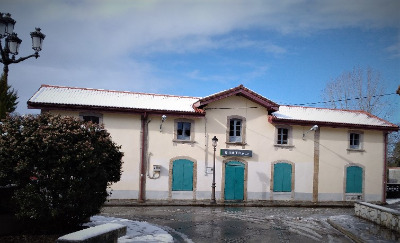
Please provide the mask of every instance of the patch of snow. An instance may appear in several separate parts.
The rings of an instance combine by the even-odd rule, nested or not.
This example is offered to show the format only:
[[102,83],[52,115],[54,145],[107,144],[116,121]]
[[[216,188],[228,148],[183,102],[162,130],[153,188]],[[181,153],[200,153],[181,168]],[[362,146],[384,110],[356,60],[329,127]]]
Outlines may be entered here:
[[72,233],[63,236],[59,238],[59,240],[76,241],[83,241],[91,238],[100,234],[106,233],[120,228],[124,227],[119,224],[113,223],[106,223],[98,226],[99,227],[94,227],[82,230]]
[[134,221],[126,219],[117,218],[111,217],[97,216],[93,216],[89,219],[92,221],[83,225],[91,227],[108,223],[115,223],[127,226],[127,234],[124,236],[119,238],[118,241],[119,243],[138,242],[173,242],[173,237],[166,231],[156,226],[146,222]]
[[397,199],[388,199],[385,201],[389,204],[393,204],[398,203],[400,202],[400,198],[395,198]]

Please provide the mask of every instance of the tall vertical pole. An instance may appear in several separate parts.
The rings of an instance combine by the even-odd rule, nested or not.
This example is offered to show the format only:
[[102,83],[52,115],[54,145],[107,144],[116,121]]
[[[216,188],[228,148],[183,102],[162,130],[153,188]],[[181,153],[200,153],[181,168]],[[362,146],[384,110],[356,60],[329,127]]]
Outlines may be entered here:
[[215,193],[215,189],[216,185],[215,180],[215,158],[216,146],[214,146],[213,164],[213,178],[212,189],[212,193],[211,204],[216,204]]
[[314,164],[313,183],[313,202],[318,202],[318,196],[319,190],[318,192],[319,176],[319,148],[320,132],[320,128],[318,128],[315,130],[314,137]]

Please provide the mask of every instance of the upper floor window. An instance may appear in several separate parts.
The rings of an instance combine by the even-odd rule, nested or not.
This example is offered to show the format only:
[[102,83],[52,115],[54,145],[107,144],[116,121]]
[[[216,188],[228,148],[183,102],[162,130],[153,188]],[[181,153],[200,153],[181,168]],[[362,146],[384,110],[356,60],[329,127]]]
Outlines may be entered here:
[[231,119],[230,121],[229,138],[229,142],[242,142],[242,120],[240,119]]
[[80,119],[86,122],[90,122],[89,121],[96,124],[101,124],[102,122],[102,115],[97,113],[81,113],[80,115]]
[[180,140],[190,140],[191,130],[191,123],[189,122],[178,122],[177,125],[177,139]]
[[245,117],[237,116],[238,115],[234,115],[232,116],[228,116],[227,119],[227,124],[226,139],[227,143],[233,143],[240,144],[244,145],[245,143],[246,123],[246,121]]
[[278,146],[287,147],[291,147],[292,145],[292,128],[289,126],[277,126],[275,134],[275,145]]
[[282,145],[286,145],[288,144],[289,130],[288,128],[278,128],[277,143],[278,144]]
[[176,119],[175,122],[174,141],[189,142],[193,142],[194,140],[194,130],[193,132],[194,126],[194,122],[193,120],[185,119]]
[[349,149],[354,150],[361,150],[363,149],[362,146],[363,133],[361,132],[350,131],[349,134]]

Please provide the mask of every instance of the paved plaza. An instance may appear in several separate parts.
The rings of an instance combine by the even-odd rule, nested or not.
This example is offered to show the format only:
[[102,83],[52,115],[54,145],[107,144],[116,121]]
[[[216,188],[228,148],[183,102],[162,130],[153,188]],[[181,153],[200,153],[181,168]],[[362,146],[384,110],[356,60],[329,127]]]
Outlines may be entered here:
[[173,207],[169,206],[157,207],[151,206],[149,207],[107,207],[103,208],[101,215],[112,217],[123,218],[138,221],[145,221],[158,226],[165,230],[174,237],[176,242],[295,242],[352,242],[349,238],[331,226],[328,222],[329,216],[346,215],[353,215],[355,209],[351,208],[326,208],[320,207],[316,208],[296,207],[197,207],[189,206]]

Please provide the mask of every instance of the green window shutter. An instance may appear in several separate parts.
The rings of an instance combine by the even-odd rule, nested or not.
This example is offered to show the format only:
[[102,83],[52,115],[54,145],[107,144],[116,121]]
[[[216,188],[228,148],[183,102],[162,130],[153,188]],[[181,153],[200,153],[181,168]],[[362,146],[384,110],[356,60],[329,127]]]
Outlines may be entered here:
[[346,193],[362,193],[362,177],[363,171],[361,167],[357,166],[348,166],[346,170]]
[[187,160],[186,161],[183,166],[183,175],[182,190],[185,191],[192,191],[193,189],[193,163]]
[[175,191],[192,191],[193,189],[193,162],[183,159],[179,159],[181,160],[176,160],[173,162],[172,181],[172,190]]
[[225,171],[225,199],[229,200],[233,200],[235,197],[235,182],[234,180],[235,176],[235,172],[234,168],[230,166],[227,163]]
[[291,187],[292,181],[292,168],[291,164],[285,163],[278,163],[274,165],[274,180],[273,191],[276,192],[291,192],[292,190],[292,185]]

